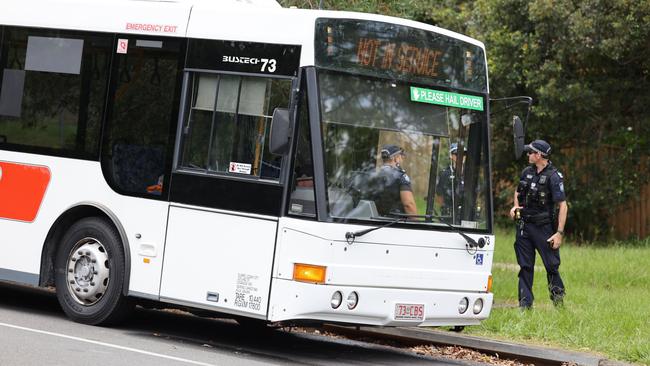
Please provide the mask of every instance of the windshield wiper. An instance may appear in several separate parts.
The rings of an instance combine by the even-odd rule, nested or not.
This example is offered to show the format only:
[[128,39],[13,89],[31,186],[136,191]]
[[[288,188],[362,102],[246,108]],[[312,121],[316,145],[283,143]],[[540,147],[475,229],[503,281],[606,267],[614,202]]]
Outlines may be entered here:
[[444,224],[460,235],[466,240],[467,244],[470,248],[483,248],[486,243],[484,238],[479,238],[478,242],[464,233],[462,231],[448,223],[440,219],[440,216],[428,215],[406,214],[394,212],[390,212],[389,215],[398,217],[403,219],[410,218],[421,218],[429,220],[435,219],[440,223]]
[[[349,245],[353,244],[356,238],[364,235],[376,230],[390,226],[401,221],[405,221],[406,217],[398,217],[398,218],[384,225],[368,229],[361,230],[353,232],[346,232],[345,237],[346,240]],[[375,217],[371,218],[375,219]]]

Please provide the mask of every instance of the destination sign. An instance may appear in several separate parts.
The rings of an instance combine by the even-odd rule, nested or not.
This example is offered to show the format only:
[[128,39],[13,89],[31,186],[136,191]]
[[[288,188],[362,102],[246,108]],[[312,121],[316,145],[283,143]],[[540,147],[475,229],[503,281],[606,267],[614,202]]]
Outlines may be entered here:
[[446,87],[468,89],[487,93],[487,79],[484,50],[480,47],[451,37],[420,29],[382,22],[347,19],[331,19],[321,18],[316,20],[315,59],[316,66],[332,70],[427,84],[436,84]]
[[439,76],[440,60],[443,52],[437,49],[423,48],[411,45],[405,42],[399,43],[393,43],[378,39],[364,38],[360,38],[357,43],[357,61],[359,65],[386,70],[391,70],[405,74],[411,74],[429,77],[435,77]]

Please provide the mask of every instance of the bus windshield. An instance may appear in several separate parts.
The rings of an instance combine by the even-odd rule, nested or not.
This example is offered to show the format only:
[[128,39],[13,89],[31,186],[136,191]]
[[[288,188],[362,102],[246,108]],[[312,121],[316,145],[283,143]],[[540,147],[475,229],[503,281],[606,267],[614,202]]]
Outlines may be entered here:
[[[329,208],[330,215],[336,219],[379,219],[391,217],[396,213],[405,213],[434,216],[440,221],[468,228],[487,229],[487,214],[488,200],[485,112],[412,101],[414,90],[438,92],[434,89],[414,88],[408,83],[329,71],[319,70],[319,77]],[[404,192],[411,192],[415,211],[405,208]],[[457,93],[446,93],[456,96],[463,96]],[[415,219],[410,221],[428,221]]]
[[409,219],[408,223],[450,224],[469,229],[489,230],[489,186],[486,101],[486,78],[483,52],[480,47],[434,33],[386,23],[344,19],[318,19],[316,27],[316,60],[321,110],[329,215],[333,220],[386,220],[401,214],[418,215]]

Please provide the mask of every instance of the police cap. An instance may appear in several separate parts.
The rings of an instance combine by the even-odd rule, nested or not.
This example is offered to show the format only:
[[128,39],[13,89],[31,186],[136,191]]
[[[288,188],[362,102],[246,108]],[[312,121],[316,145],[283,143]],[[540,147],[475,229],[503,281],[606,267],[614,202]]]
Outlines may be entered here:
[[381,153],[382,159],[388,159],[393,157],[399,154],[404,155],[405,155],[404,150],[400,147],[396,145],[390,144],[386,145],[383,145],[381,149]]
[[525,151],[530,152],[537,152],[542,154],[542,156],[546,157],[550,155],[551,151],[551,147],[546,141],[542,140],[534,140],[529,144],[525,146]]
[[[457,154],[458,146],[458,144],[456,143],[452,143],[449,150],[450,154]],[[463,150],[465,152],[468,150],[464,147]]]

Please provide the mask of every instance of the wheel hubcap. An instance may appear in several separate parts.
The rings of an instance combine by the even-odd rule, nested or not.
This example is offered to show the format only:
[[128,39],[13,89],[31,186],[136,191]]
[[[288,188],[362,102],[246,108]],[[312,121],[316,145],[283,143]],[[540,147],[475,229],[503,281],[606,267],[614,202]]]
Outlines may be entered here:
[[108,288],[110,271],[108,257],[106,250],[102,244],[97,240],[93,238],[84,238],[75,244],[69,256],[67,263],[67,269],[68,289],[73,298],[80,304],[85,305],[91,305],[99,301]]

